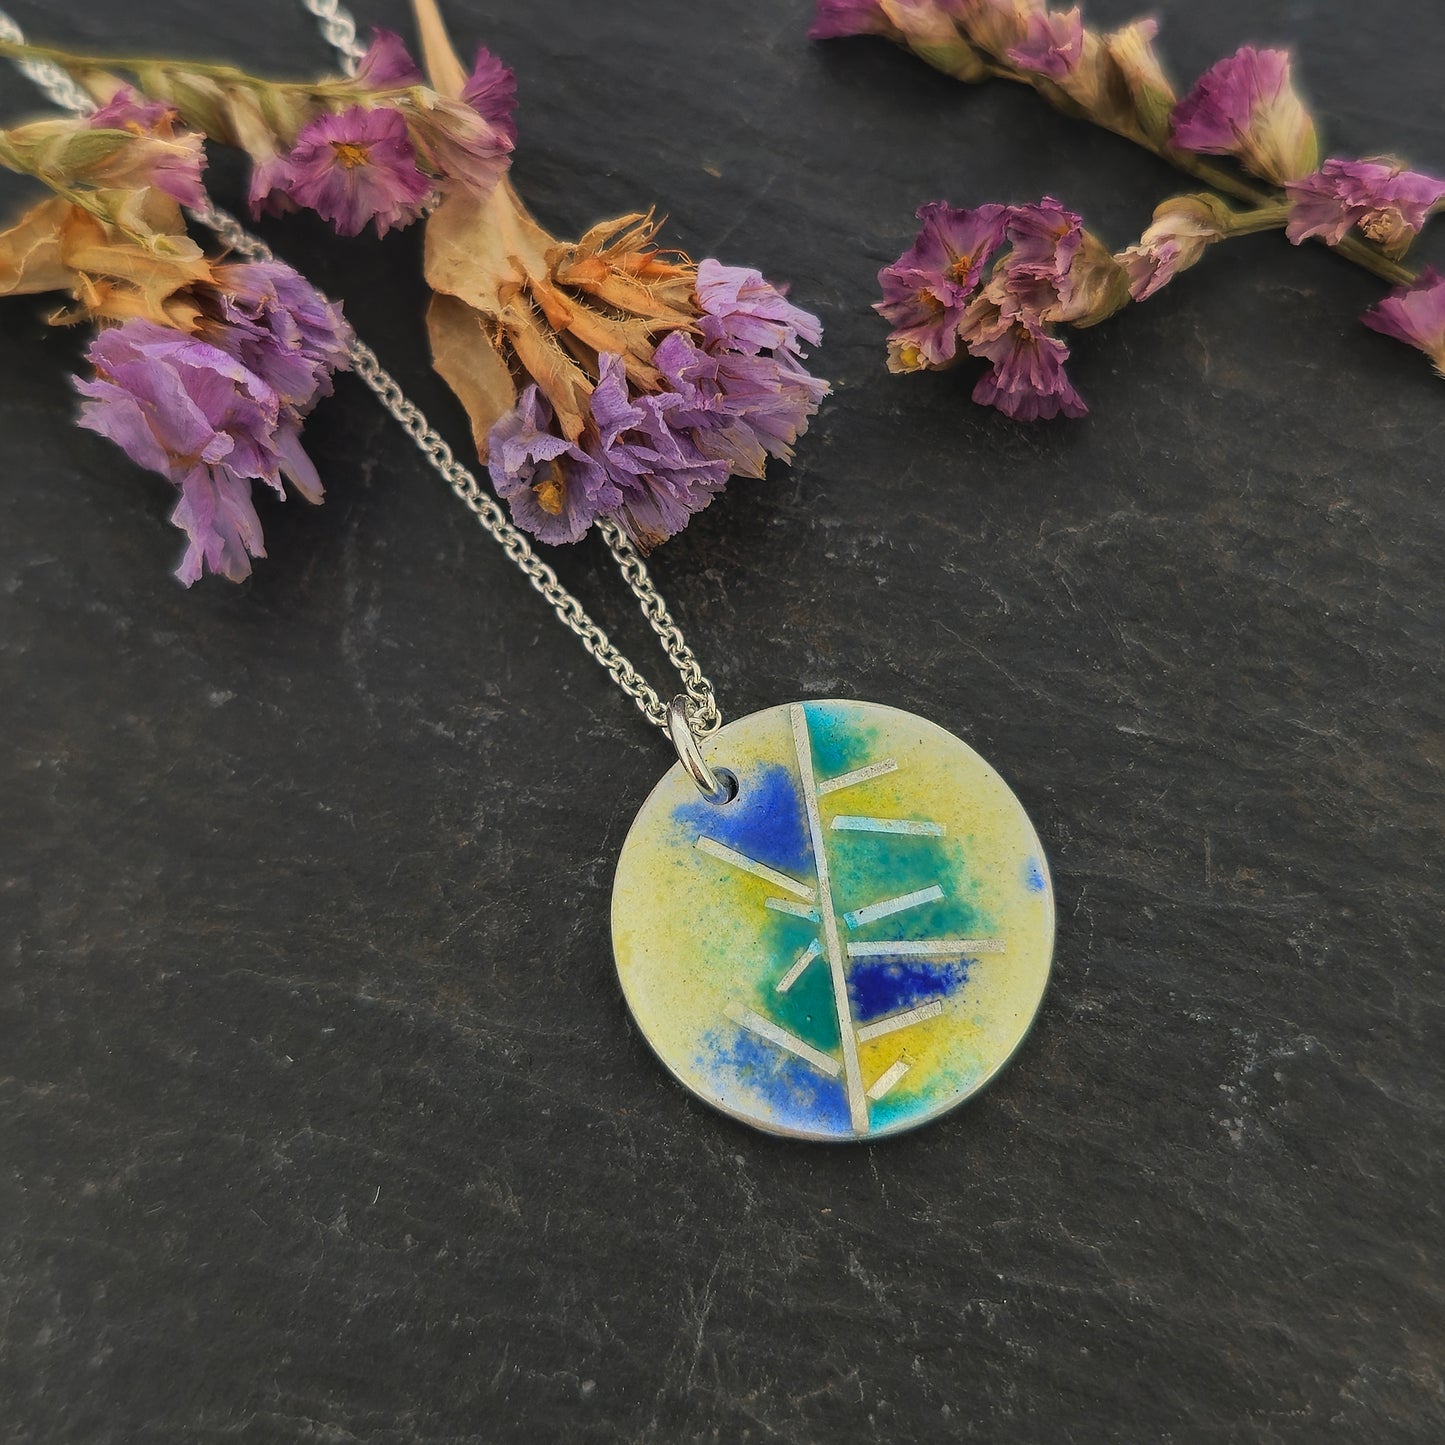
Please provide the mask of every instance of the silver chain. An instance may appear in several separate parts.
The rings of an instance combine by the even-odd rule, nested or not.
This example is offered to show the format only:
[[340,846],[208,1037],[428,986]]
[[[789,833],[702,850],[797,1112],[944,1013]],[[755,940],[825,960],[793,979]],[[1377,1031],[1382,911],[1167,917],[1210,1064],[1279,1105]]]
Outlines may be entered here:
[[[450,447],[363,341],[355,338],[349,350],[353,368],[391,416],[401,425],[427,460],[557,614],[652,724],[667,733],[670,707],[570,593],[470,470],[457,461]],[[686,696],[685,710],[692,732],[705,737],[721,727],[722,717],[712,688],[631,540],[614,520],[604,519],[597,523],[604,542],[681,680]],[[46,61],[16,60],[15,65],[57,105],[80,114],[94,109],[93,99],[58,66]],[[354,21],[336,0],[300,0],[318,18],[324,37],[341,52],[349,74],[362,53]],[[271,249],[228,214],[211,204],[190,214],[233,252],[255,259],[270,259]],[[0,10],[0,38],[23,44],[23,33],[8,15]]]
[[342,56],[342,67],[346,74],[353,75],[366,48],[359,43],[357,26],[353,17],[335,0],[300,0],[301,5],[316,18],[323,36]]

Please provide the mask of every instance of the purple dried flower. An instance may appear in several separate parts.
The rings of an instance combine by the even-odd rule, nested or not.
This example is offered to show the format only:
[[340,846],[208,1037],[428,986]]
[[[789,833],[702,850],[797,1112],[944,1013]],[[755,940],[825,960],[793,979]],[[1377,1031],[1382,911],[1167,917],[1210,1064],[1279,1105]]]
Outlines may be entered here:
[[899,36],[897,28],[885,13],[879,0],[817,0],[815,18],[807,34],[813,39],[826,39],[871,34],[895,38]]
[[425,83],[424,77],[399,35],[386,28],[372,27],[370,44],[358,63],[354,79],[362,86],[372,89],[387,89],[417,86]]
[[726,266],[709,257],[698,264],[695,294],[703,314],[699,328],[704,339],[748,354],[768,349],[800,354],[800,340],[816,345],[821,339],[821,325],[816,317],[791,304],[782,291],[765,280],[759,272],[746,268]]
[[1089,410],[1063,370],[1070,353],[1066,344],[1030,317],[1001,317],[968,345],[971,354],[990,361],[991,369],[977,382],[972,399],[980,404],[994,407],[1016,421],[1052,419],[1061,414],[1075,419],[1086,415]]
[[527,386],[515,407],[495,424],[488,436],[488,468],[498,493],[507,500],[515,523],[548,544],[579,541],[598,518],[618,507],[623,497],[603,466],[571,442],[551,431],[555,413],[535,384]]
[[1315,236],[1337,246],[1351,227],[1358,226],[1367,237],[1383,246],[1389,254],[1400,255],[1424,226],[1432,209],[1445,199],[1445,182],[1381,157],[1357,161],[1335,158],[1326,160],[1317,172],[1287,186],[1291,209],[1286,235],[1296,244]]
[[989,204],[973,210],[951,207],[941,201],[924,204],[916,215],[924,223],[913,245],[878,275],[884,298],[874,308],[895,326],[889,338],[889,368],[900,372],[943,365],[955,358],[958,326],[964,309],[976,291],[990,260],[1003,241],[1010,208]]
[[294,201],[317,211],[343,235],[357,235],[372,220],[380,237],[391,227],[403,227],[417,219],[433,185],[419,169],[404,117],[393,108],[353,106],[341,113],[319,115],[302,128],[288,160],[291,176],[288,193]]
[[1029,313],[1053,317],[1069,302],[1072,285],[1071,272],[1084,241],[1082,218],[1052,197],[1046,196],[1038,203],[1008,208],[1006,233],[1011,249],[994,273],[1016,305]]
[[208,340],[237,359],[276,393],[281,403],[275,444],[282,461],[280,471],[311,502],[321,501],[320,476],[300,445],[301,422],[322,396],[331,395],[334,370],[350,368],[349,349],[353,334],[338,305],[329,301],[296,272],[281,262],[251,262],[214,267],[221,317],[204,328]]
[[130,86],[120,86],[105,105],[90,114],[85,123],[92,129],[122,130],[143,138],[140,152],[133,157],[138,173],[129,179],[130,185],[140,181],[153,185],[183,205],[199,209],[207,202],[201,176],[207,164],[200,133],[175,126],[179,113],[166,103],[140,98]]
[[750,354],[720,348],[704,349],[686,333],[678,330],[664,339],[657,347],[653,360],[671,390],[681,398],[669,418],[673,426],[687,428],[703,457],[725,462],[730,473],[762,479],[768,456],[791,461],[792,449],[828,389],[826,383],[811,376],[791,354]]
[[1318,147],[1314,125],[1291,83],[1291,56],[1284,50],[1261,50],[1247,45],[1209,69],[1174,108],[1171,118],[1173,144],[1196,153],[1232,155],[1257,174],[1281,184],[1308,174],[1317,165]]
[[479,199],[487,199],[507,169],[513,144],[510,137],[467,103],[420,91],[412,118],[411,136],[418,152],[444,185],[455,183],[464,186]]
[[276,151],[253,159],[253,167],[248,188],[248,203],[253,220],[264,214],[279,215],[297,209],[288,193],[294,179],[294,171],[288,158]]
[[173,519],[191,538],[177,575],[190,586],[205,567],[237,581],[249,574],[251,557],[263,556],[260,527],[250,500],[250,479],[259,479],[282,491],[279,474],[283,461],[275,441],[281,403],[274,391],[232,356],[205,342],[144,320],[136,319],[98,333],[87,354],[97,373],[93,380],[76,380],[76,388],[85,398],[78,424],[113,440],[138,464],[161,473],[182,489]]
[[1076,68],[1083,54],[1085,34],[1079,7],[1065,12],[1044,11],[1030,16],[1025,37],[1020,43],[1007,51],[1007,57],[1024,69],[1060,81]]
[[1427,265],[1413,284],[1398,288],[1360,318],[1366,326],[1418,349],[1431,358],[1438,373],[1445,378],[1445,277]]
[[89,114],[88,123],[92,129],[113,129],[130,130],[136,133],[151,133],[166,125],[174,122],[178,114],[174,107],[165,102],[139,97],[131,86],[120,85],[107,103]]
[[514,72],[484,46],[478,46],[473,69],[464,86],[461,98],[515,146],[517,138],[517,128],[514,114],[516,106],[516,82]]
[[676,391],[630,397],[623,357],[611,352],[599,356],[599,379],[592,397],[592,416],[596,431],[597,456],[621,495],[617,518],[635,542],[647,550],[683,529],[691,515],[705,508],[729,478],[728,462],[704,455],[682,417],[671,414],[685,409],[686,399]]

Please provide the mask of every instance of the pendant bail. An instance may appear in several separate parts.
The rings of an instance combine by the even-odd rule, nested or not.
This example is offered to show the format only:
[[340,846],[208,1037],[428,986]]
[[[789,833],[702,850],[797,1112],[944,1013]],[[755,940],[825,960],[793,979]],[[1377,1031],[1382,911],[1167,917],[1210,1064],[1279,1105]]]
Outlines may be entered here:
[[713,771],[703,758],[696,735],[693,731],[688,711],[690,699],[684,694],[678,694],[667,708],[667,730],[683,766],[706,801],[719,805],[730,801],[736,794],[736,781],[727,770]]

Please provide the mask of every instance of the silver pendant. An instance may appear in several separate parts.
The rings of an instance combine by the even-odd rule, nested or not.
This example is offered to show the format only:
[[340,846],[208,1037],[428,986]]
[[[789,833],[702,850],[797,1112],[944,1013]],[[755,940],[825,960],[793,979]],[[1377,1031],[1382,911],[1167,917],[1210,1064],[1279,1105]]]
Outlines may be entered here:
[[1017,1051],[1038,1010],[1050,972],[1055,926],[1051,881],[1039,840],[1022,807],[998,774],[964,742],[924,719],[892,708],[853,701],[812,701],[773,708],[734,721],[699,746],[673,732],[683,756],[647,798],[623,845],[613,892],[612,939],[623,994],[644,1037],[673,1075],[701,1098],[739,1120],[787,1137],[834,1141],[880,1138],[933,1120],[983,1088]]

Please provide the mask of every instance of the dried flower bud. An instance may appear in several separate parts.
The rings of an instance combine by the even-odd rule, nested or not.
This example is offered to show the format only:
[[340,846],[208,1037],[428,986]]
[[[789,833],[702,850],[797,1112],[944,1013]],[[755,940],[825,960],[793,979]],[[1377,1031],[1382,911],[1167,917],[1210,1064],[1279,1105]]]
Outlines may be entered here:
[[1149,17],[1131,23],[1104,37],[1103,42],[1124,89],[1128,94],[1139,130],[1148,143],[1156,149],[1167,145],[1170,139],[1170,117],[1176,102],[1175,92],[1154,51],[1152,42],[1158,30],[1157,22]]
[[1138,243],[1128,248],[1117,258],[1127,273],[1130,296],[1137,302],[1147,299],[1169,282],[1175,274],[1196,264],[1210,245],[1224,238],[1229,232],[1229,208],[1217,197],[1206,194],[1173,197],[1156,208],[1152,224],[1146,229]]

